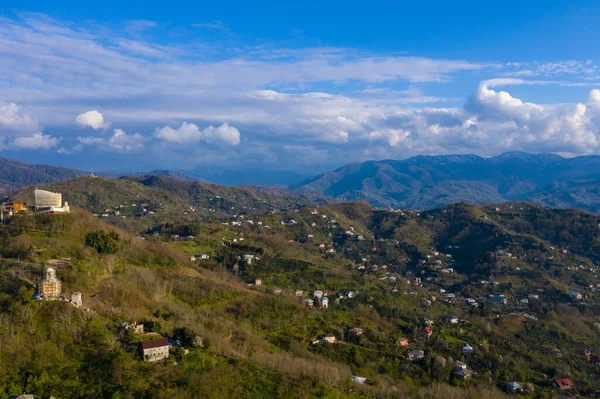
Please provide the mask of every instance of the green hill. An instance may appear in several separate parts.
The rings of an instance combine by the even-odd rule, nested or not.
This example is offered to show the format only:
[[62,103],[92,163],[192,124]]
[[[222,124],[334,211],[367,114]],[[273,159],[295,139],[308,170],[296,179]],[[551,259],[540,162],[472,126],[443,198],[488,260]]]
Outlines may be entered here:
[[[592,396],[600,387],[600,370],[592,361],[600,352],[600,304],[598,267],[600,219],[591,213],[547,209],[533,204],[477,205],[459,204],[426,212],[393,212],[374,209],[365,203],[305,205],[289,202],[287,208],[228,213],[225,203],[219,217],[155,223],[151,218],[145,239],[139,237],[138,225],[125,230],[79,209],[65,215],[16,215],[0,231],[0,398],[25,392],[60,397],[157,398],[221,397],[300,398],[380,398],[504,397],[507,381],[518,381],[526,387],[525,397],[547,398],[559,394],[551,380],[568,377],[575,383],[573,395]],[[174,183],[168,179],[83,179],[65,183],[61,191],[91,208],[88,196],[77,196],[85,182],[103,205],[139,195],[141,200],[175,205],[184,198],[217,196],[249,207],[264,200],[285,201],[273,193]],[[65,296],[82,291],[85,311],[62,301],[39,301],[32,299],[47,264],[55,266]],[[171,348],[169,361],[145,363],[136,352],[136,342],[155,336],[165,336],[182,343]],[[142,321],[147,335],[118,333],[122,322]],[[465,382],[452,377],[457,359],[475,373]],[[328,307],[304,305],[317,289],[329,298]],[[424,359],[410,360],[408,350],[424,350]],[[489,295],[504,295],[506,305],[488,300]],[[432,325],[431,338],[422,336],[426,322]],[[333,333],[337,343],[325,343],[322,337]],[[351,382],[351,375],[367,378],[364,384]],[[190,260],[191,255],[208,254],[208,259]],[[463,353],[464,344],[470,344],[473,353]],[[569,291],[579,291],[581,298],[570,297]],[[400,338],[408,338],[408,346],[400,346]],[[193,239],[182,238],[193,230]]]
[[[96,177],[80,177],[76,179],[37,186],[37,188],[63,193],[63,201],[67,201],[72,206],[85,209],[114,224],[135,231],[142,231],[161,223],[180,223],[219,218],[232,214],[265,212],[273,210],[288,209],[308,204],[309,200],[288,191],[272,188],[250,187],[229,187],[191,181],[186,181],[161,175],[151,175],[136,177],[124,177],[119,179]],[[27,187],[8,195],[6,200],[23,201],[33,205],[34,200],[33,195],[34,187]]]

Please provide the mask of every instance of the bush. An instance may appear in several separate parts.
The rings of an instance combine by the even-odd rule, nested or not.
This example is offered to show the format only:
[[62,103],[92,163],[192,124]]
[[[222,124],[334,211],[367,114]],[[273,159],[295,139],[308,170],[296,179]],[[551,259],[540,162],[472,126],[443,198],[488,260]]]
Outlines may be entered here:
[[121,240],[120,235],[116,232],[106,232],[102,230],[98,230],[86,234],[85,239],[85,244],[95,249],[98,253],[105,254],[112,254],[116,252],[120,248]]

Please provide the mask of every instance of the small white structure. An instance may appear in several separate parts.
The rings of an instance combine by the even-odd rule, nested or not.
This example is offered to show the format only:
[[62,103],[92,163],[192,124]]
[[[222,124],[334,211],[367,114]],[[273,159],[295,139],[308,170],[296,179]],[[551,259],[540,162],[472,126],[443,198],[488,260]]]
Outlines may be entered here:
[[82,296],[81,292],[77,292],[72,294],[71,302],[74,306],[78,307],[82,307]]
[[328,307],[329,301],[327,297],[323,297],[319,298],[319,303],[321,308],[327,309]]
[[363,384],[365,383],[367,379],[364,377],[355,376],[351,376],[351,380],[359,384]]
[[308,307],[312,308],[314,305],[314,301],[312,299],[308,298],[304,300],[305,305]]
[[255,281],[255,285],[258,286],[262,285],[262,279],[260,278],[256,278]]
[[473,346],[472,348],[469,344],[465,344],[462,348],[462,353],[465,354],[472,354],[473,352]]
[[328,343],[334,343],[336,342],[336,338],[332,333],[328,333],[328,334],[324,336],[323,340]]
[[323,297],[323,291],[319,290],[315,290],[313,293],[314,298],[319,299],[322,297]]

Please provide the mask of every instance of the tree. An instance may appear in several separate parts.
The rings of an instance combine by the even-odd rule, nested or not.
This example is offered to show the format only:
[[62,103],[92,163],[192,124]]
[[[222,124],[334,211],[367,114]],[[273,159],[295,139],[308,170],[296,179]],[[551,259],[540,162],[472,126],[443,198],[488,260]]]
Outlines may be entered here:
[[121,239],[120,235],[116,232],[107,232],[103,230],[98,230],[86,234],[85,239],[85,244],[95,249],[98,253],[105,254],[112,254],[116,252],[120,247],[121,243]]

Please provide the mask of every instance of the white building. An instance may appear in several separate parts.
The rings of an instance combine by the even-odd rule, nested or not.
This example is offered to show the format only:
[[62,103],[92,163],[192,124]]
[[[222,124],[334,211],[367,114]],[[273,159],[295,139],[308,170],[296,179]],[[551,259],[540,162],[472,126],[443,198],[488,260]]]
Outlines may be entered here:
[[34,189],[34,195],[35,209],[37,212],[48,213],[67,213],[70,211],[69,207],[68,202],[62,203],[62,193],[56,193],[44,190]]
[[82,307],[82,296],[81,292],[77,292],[72,294],[71,303],[77,307]]
[[322,297],[320,298],[319,299],[320,307],[325,309],[328,308],[329,301],[327,297]]

